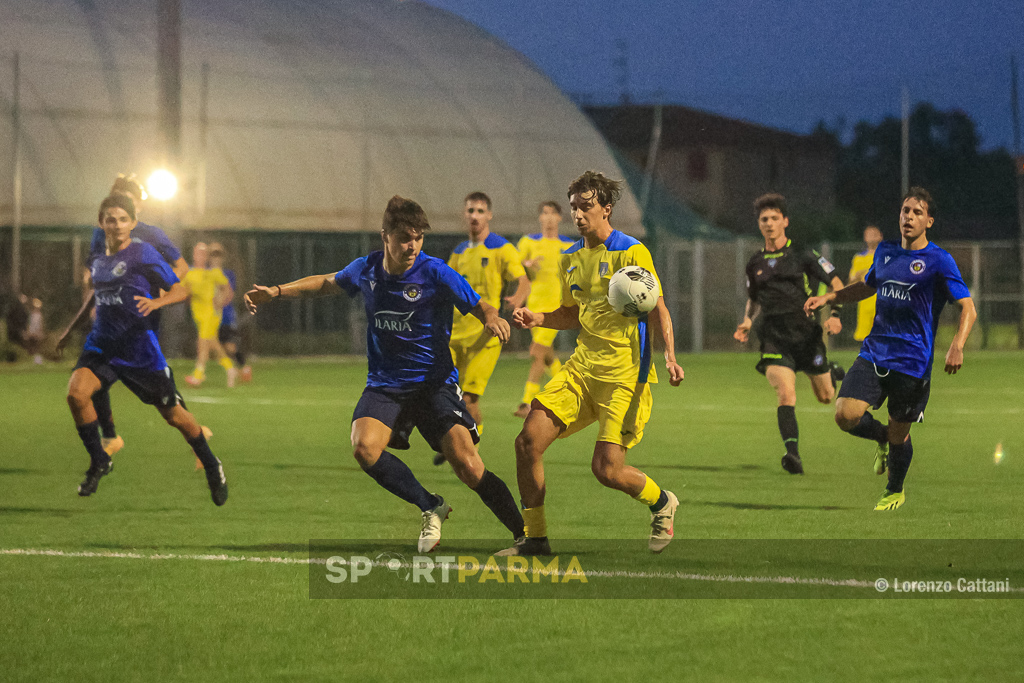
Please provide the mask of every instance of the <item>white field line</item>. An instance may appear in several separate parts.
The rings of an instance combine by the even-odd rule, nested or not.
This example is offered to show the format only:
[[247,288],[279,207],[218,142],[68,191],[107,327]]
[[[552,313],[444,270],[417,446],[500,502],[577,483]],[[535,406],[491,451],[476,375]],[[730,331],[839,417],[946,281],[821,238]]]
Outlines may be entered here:
[[[589,578],[655,579],[721,583],[796,585],[842,587],[862,589],[875,589],[875,582],[856,579],[841,579],[776,576],[746,576],[701,574],[682,572],[615,571],[583,571],[584,575]],[[326,564],[326,559],[264,556],[242,556],[219,554],[179,554],[171,553],[149,554],[109,551],[66,551],[51,549],[0,548],[0,555],[21,556],[42,556],[68,558],[106,558],[140,560],[173,560],[227,562],[245,562],[292,565]],[[563,577],[568,573],[578,575],[576,571],[508,568],[498,566],[502,570],[548,576],[555,574]],[[472,568],[458,563],[438,563],[435,567],[445,566],[456,571],[463,567]],[[391,569],[394,565],[392,561],[370,562],[373,566]],[[413,569],[413,563],[403,561],[400,566],[407,569]],[[1009,592],[1024,592],[1024,588],[1010,588]]]

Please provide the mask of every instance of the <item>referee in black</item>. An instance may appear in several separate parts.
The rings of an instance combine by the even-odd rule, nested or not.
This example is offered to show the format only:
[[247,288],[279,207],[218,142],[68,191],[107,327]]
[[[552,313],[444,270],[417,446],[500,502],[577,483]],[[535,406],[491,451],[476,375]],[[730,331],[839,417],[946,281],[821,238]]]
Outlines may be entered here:
[[[804,474],[798,447],[798,427],[795,415],[796,391],[796,372],[805,372],[809,377],[816,397],[821,403],[830,404],[835,394],[835,384],[844,374],[842,368],[828,361],[821,324],[803,312],[803,304],[823,283],[835,291],[842,289],[844,283],[834,274],[835,268],[827,259],[816,252],[798,247],[785,235],[789,223],[784,196],[777,194],[765,194],[755,199],[754,206],[758,216],[758,227],[765,241],[765,248],[753,255],[746,266],[748,295],[743,318],[733,336],[738,342],[747,343],[754,318],[763,313],[757,332],[760,343],[760,359],[756,367],[767,379],[776,392],[778,400],[778,425],[786,450],[781,462],[783,469],[792,474]],[[838,307],[833,306],[823,328],[831,335],[841,332]]]

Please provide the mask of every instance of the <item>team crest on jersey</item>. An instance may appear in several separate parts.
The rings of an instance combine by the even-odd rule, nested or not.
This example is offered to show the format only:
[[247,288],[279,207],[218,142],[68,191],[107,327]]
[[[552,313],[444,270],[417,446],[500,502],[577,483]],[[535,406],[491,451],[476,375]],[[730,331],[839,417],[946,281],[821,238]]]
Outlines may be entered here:
[[599,265],[599,277],[603,277],[607,276],[609,269],[609,264],[606,262],[601,262]]
[[768,266],[772,268],[775,268],[777,261],[774,259],[768,261]]
[[420,299],[422,295],[422,288],[416,284],[407,284],[403,291],[403,296],[407,301],[414,302]]
[[115,277],[120,277],[124,275],[127,271],[127,267],[126,262],[122,261],[113,266],[112,273]]
[[919,274],[924,271],[926,266],[925,262],[921,259],[916,259],[910,263],[910,270],[915,274]]
[[489,258],[487,257],[481,257],[481,267],[485,267],[487,266],[489,262]]

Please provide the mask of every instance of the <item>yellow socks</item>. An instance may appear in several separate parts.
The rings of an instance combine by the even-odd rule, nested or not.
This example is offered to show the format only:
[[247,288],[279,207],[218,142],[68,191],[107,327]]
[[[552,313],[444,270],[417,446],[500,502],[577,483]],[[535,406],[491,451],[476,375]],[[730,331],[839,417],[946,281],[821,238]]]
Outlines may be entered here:
[[633,497],[634,499],[648,506],[652,506],[658,502],[661,496],[662,490],[654,481],[645,475],[646,482],[641,492]]
[[524,508],[522,511],[525,527],[525,535],[530,538],[538,538],[547,536],[546,523],[543,505],[533,508]]
[[529,405],[540,389],[540,384],[532,382],[526,382],[523,396],[521,403]]
[[546,372],[552,377],[560,371],[562,364],[559,359],[555,358],[551,364],[546,367]]
[[197,380],[201,381],[205,380],[205,367],[201,367],[197,366],[193,371],[192,376],[196,378]]
[[229,370],[234,368],[234,364],[229,357],[223,355],[218,362],[225,370]]

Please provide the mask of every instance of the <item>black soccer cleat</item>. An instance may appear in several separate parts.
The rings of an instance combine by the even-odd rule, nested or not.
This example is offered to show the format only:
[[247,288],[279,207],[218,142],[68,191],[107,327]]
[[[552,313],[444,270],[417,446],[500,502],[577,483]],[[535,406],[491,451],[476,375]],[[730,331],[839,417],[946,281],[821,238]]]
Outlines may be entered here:
[[218,506],[224,505],[228,498],[228,487],[222,467],[218,459],[218,464],[217,468],[211,471],[211,469],[206,469],[207,480],[213,502]]
[[841,382],[845,379],[845,371],[842,366],[835,362],[830,362],[829,365],[831,379],[834,390],[837,388],[837,384]]
[[799,456],[788,453],[782,457],[781,462],[783,469],[791,474],[804,474],[804,471],[801,460]]
[[94,465],[87,470],[85,479],[78,487],[78,496],[86,497],[96,492],[100,479],[104,476],[111,473],[113,468],[113,462],[109,459],[106,464],[98,467]]
[[551,556],[552,554],[547,537],[529,537],[523,536],[515,540],[512,547],[494,553],[494,556]]

